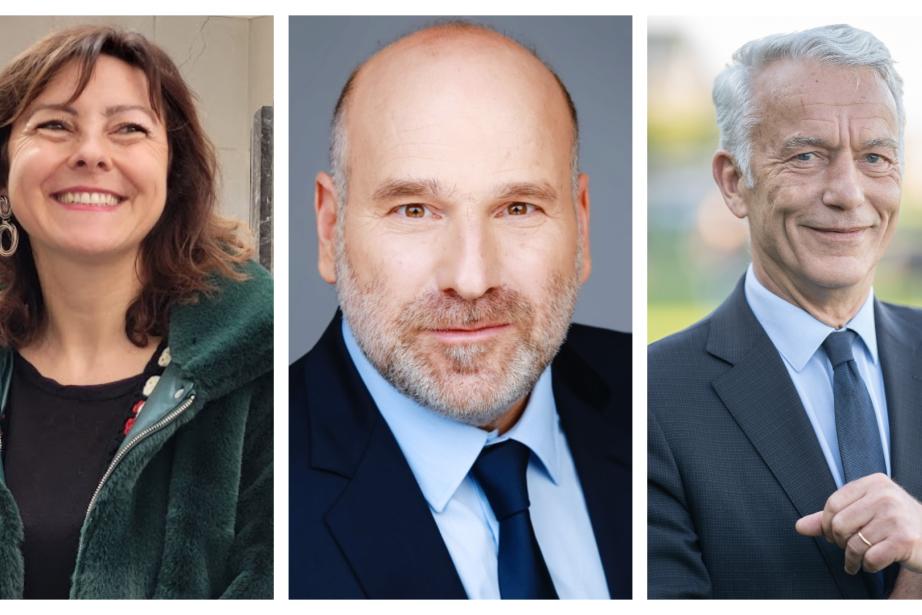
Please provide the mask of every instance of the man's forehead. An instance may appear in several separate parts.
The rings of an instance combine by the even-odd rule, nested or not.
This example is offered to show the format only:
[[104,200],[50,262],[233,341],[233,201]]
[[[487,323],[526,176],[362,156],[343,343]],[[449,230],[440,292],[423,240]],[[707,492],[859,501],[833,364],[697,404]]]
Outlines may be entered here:
[[384,90],[398,90],[415,77],[423,75],[428,79],[451,81],[480,73],[487,83],[491,77],[510,79],[510,86],[519,85],[526,80],[546,86],[555,84],[553,74],[531,53],[509,39],[491,31],[478,29],[436,34],[440,30],[435,28],[413,34],[390,45],[374,56],[358,71],[353,84],[353,104],[361,105],[378,99]]
[[892,94],[879,74],[870,67],[832,64],[806,59],[796,60],[792,59],[775,62],[762,69],[753,80],[753,93],[756,104],[766,110],[772,108],[809,113],[811,107],[822,105],[837,107],[851,106],[861,113],[876,114],[884,108],[896,117],[896,104]]
[[380,113],[389,97],[398,97],[417,85],[416,97],[425,96],[432,91],[466,81],[471,90],[464,95],[481,96],[500,91],[517,89],[523,98],[534,97],[546,110],[563,114],[561,118],[553,117],[552,122],[573,126],[575,139],[575,111],[564,87],[555,74],[532,52],[516,41],[486,27],[467,23],[453,23],[424,29],[397,40],[374,55],[359,68],[344,93],[341,105],[351,113]]
[[449,25],[426,28],[403,37],[388,45],[375,54],[363,64],[356,77],[357,85],[363,79],[373,75],[378,71],[388,71],[396,67],[397,71],[406,70],[419,63],[453,57],[463,61],[470,61],[488,54],[517,55],[523,60],[532,60],[541,64],[534,55],[515,41],[488,28],[470,24]]
[[848,129],[857,146],[861,142],[897,141],[899,136],[899,121],[894,97],[881,77],[869,67],[856,67],[823,63],[813,60],[783,60],[766,67],[753,81],[753,112],[757,120],[753,138],[779,142],[795,137],[812,137],[824,135],[828,138],[844,129]]
[[415,35],[384,50],[364,67],[353,85],[345,126],[349,141],[350,174],[361,168],[379,177],[404,174],[409,166],[419,176],[434,176],[445,170],[443,163],[453,161],[465,168],[457,170],[459,179],[469,173],[500,173],[507,171],[517,174],[528,165],[562,166],[562,175],[569,175],[573,136],[567,103],[553,74],[535,56],[499,35],[476,32],[470,36],[465,34],[420,42]]

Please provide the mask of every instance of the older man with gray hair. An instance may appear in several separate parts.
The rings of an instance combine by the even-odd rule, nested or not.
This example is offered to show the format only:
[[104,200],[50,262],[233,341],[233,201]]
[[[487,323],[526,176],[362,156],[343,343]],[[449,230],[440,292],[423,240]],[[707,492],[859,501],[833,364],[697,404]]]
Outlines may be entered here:
[[872,598],[909,596],[919,591],[922,564],[922,471],[922,375],[922,312],[877,301],[872,288],[876,267],[895,230],[901,195],[904,117],[901,82],[887,48],[873,35],[843,24],[750,41],[736,52],[732,63],[715,80],[713,94],[722,141],[712,163],[713,176],[731,213],[749,221],[752,263],[732,294],[714,313],[690,328],[652,345],[649,351],[649,592],[651,597],[786,598]]

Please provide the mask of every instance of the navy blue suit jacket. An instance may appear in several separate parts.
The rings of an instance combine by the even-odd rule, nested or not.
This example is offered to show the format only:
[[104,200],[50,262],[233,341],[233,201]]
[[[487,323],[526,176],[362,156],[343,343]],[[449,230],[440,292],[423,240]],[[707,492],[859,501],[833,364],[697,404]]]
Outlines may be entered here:
[[[777,350],[749,308],[741,281],[729,298],[711,316],[689,328],[652,345],[649,350],[648,393],[649,398],[648,583],[650,597],[783,598],[870,598],[874,591],[863,573],[853,577],[844,572],[843,550],[821,538],[800,537],[793,528],[799,517],[822,509],[836,486],[799,396]],[[922,493],[922,311],[876,302],[875,310],[878,350],[883,373],[891,433],[892,479],[918,499]],[[887,582],[892,585],[896,567],[890,567]]]
[[[372,400],[350,358],[341,335],[341,319],[338,313],[315,348],[290,366],[290,598],[466,598],[465,592],[428,506],[395,439]],[[552,366],[552,384],[558,412],[577,468],[609,588],[614,597],[631,597],[631,396],[630,335],[574,325]]]

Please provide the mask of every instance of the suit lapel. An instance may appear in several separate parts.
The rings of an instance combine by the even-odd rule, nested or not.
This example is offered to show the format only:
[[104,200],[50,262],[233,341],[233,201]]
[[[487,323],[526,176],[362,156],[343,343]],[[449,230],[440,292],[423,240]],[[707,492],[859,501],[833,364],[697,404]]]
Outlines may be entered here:
[[372,598],[466,598],[465,592],[437,527],[415,480],[392,435],[382,419],[375,426],[362,461],[342,495],[326,516],[327,525],[355,572],[368,596]]
[[[749,308],[741,281],[731,296],[713,315],[707,351],[730,363],[731,367],[713,382],[714,389],[801,516],[823,509],[826,500],[837,488],[797,392],[777,350]],[[862,581],[844,574],[842,552],[837,546],[822,539],[814,539],[844,597],[868,597],[867,589]],[[792,525],[792,539],[797,538]]]
[[919,470],[919,452],[922,439],[922,333],[918,322],[914,324],[901,318],[897,310],[879,302],[875,302],[875,321],[878,338],[878,348],[883,374],[891,437],[891,471],[893,479],[916,498],[922,498],[922,474]]
[[[894,481],[917,499],[922,498],[922,474],[918,470],[919,444],[922,439],[922,372],[919,367],[922,363],[922,342],[919,325],[901,319],[898,310],[875,300],[875,324],[877,332],[878,352],[881,361],[890,429],[890,445],[891,475]],[[886,593],[891,592],[899,566],[891,566],[885,572]]]
[[319,344],[328,354],[325,367],[310,376],[309,390],[333,390],[325,398],[339,403],[317,404],[311,415],[312,465],[315,469],[339,475],[348,481],[341,495],[325,515],[325,522],[369,598],[465,598],[466,594],[426,502],[396,441],[380,414],[352,362],[342,340],[340,314],[336,315]]
[[[614,400],[612,391],[590,366],[577,355],[568,345],[564,345],[554,362],[552,371],[555,402],[564,432],[577,470],[610,594],[614,598],[631,598],[631,561],[622,554],[631,553],[632,524],[631,518],[631,481],[630,366],[623,387],[616,387],[619,396]],[[624,412],[615,412],[614,404],[628,409]]]

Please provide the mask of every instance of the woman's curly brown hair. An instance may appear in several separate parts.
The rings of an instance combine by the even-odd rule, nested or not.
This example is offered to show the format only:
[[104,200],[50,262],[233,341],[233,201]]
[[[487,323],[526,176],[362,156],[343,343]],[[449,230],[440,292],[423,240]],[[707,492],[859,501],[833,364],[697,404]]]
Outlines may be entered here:
[[[7,186],[10,165],[8,147],[12,126],[62,69],[75,62],[79,68],[78,85],[67,104],[76,100],[87,86],[100,55],[111,56],[141,70],[147,77],[151,107],[166,127],[169,149],[166,204],[162,216],[141,244],[137,266],[142,290],[126,311],[125,335],[137,346],[146,346],[149,336],[166,336],[170,309],[178,302],[193,302],[198,294],[214,291],[210,278],[215,274],[237,280],[245,278],[237,266],[252,256],[250,245],[238,236],[239,223],[222,218],[216,212],[216,187],[217,163],[213,145],[204,133],[195,108],[194,97],[168,54],[138,33],[97,26],[82,26],[50,34],[17,56],[0,73],[0,186]],[[45,307],[27,233],[20,227],[20,245],[14,256],[0,260],[0,344],[16,347],[27,345],[39,335],[46,320]]]

